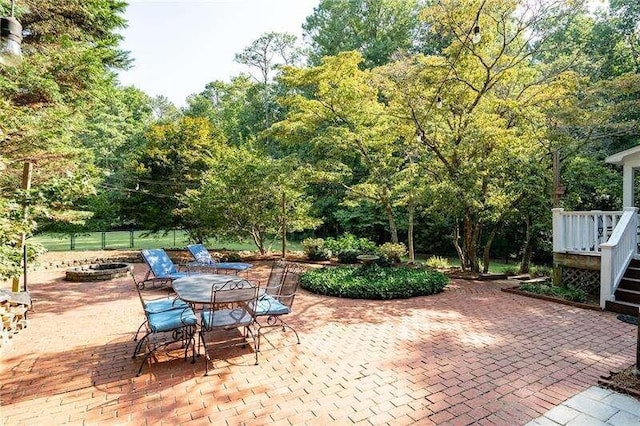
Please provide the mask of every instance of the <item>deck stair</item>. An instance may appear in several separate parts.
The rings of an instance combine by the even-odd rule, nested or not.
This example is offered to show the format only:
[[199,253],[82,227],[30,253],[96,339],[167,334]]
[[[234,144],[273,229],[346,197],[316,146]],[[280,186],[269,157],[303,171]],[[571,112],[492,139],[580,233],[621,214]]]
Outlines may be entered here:
[[606,302],[606,310],[633,316],[638,316],[640,307],[640,260],[633,259],[626,271],[619,285],[614,294],[615,300]]

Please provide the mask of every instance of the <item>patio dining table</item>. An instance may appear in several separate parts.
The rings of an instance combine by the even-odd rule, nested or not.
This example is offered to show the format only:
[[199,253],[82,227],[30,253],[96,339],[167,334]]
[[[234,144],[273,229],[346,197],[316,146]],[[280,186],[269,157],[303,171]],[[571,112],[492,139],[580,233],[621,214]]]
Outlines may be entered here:
[[[212,290],[221,288],[228,283],[239,283],[233,285],[239,285],[242,281],[246,281],[246,279],[225,274],[199,274],[180,278],[173,281],[172,287],[178,298],[192,305],[205,305],[211,303]],[[233,292],[227,293],[227,301],[224,297],[215,301],[218,303],[228,303],[232,302]]]

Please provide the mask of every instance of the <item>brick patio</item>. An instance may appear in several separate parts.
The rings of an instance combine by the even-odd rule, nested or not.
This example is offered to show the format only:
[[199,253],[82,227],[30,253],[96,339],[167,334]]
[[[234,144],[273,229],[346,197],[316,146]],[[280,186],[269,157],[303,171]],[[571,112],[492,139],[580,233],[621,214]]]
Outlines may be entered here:
[[[64,271],[42,271],[29,276],[36,310],[30,313],[30,325],[0,349],[0,424],[9,424],[191,424],[337,424],[352,423],[375,424],[525,424],[560,403],[595,384],[599,376],[634,364],[637,327],[618,321],[614,314],[580,309],[501,292],[500,287],[512,284],[455,280],[445,292],[435,296],[393,301],[364,301],[320,297],[301,290],[289,321],[299,332],[302,343],[298,346],[290,334],[272,333],[263,345],[259,366],[255,366],[249,349],[237,352],[231,363],[215,360],[215,369],[205,378],[202,358],[193,364],[176,357],[146,366],[140,378],[135,375],[141,359],[132,360],[133,334],[144,318],[131,278],[91,283],[70,283],[63,281]],[[253,269],[253,276],[265,278],[270,266],[264,262]],[[146,268],[138,263],[136,273],[142,275]]]

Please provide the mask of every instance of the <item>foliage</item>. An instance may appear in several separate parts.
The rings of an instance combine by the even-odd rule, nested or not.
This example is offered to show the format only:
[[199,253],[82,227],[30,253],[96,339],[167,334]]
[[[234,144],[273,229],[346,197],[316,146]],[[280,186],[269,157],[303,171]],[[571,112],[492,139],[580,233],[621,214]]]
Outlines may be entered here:
[[[528,8],[524,16],[515,3],[492,0],[479,4],[471,1],[449,1],[435,2],[426,9],[423,16],[433,32],[447,35],[453,40],[439,56],[424,57],[418,56],[399,60],[383,68],[383,95],[389,106],[390,114],[400,119],[397,128],[403,129],[406,140],[415,139],[416,132],[425,153],[416,160],[430,178],[429,193],[433,196],[432,213],[445,215],[454,221],[453,241],[463,268],[478,271],[480,247],[489,248],[495,231],[505,219],[530,193],[546,186],[548,158],[543,142],[546,135],[546,115],[552,107],[569,105],[572,101],[571,93],[575,86],[575,75],[569,74],[547,73],[530,60],[530,40],[545,35],[536,33],[537,23],[551,12],[557,14],[555,19],[563,21],[572,12],[559,9]],[[486,29],[479,44],[471,43],[469,25],[477,16],[481,27]]]
[[375,243],[365,238],[358,238],[354,235],[350,233],[345,233],[337,239],[331,237],[327,238],[324,243],[324,247],[332,252],[338,259],[339,263],[354,263],[357,261],[356,257],[361,254],[365,254],[374,253],[376,249]]
[[305,150],[302,160],[310,163],[318,173],[318,179],[339,182],[347,188],[348,199],[344,202],[354,206],[364,202],[378,203],[387,218],[392,242],[398,242],[398,234],[392,204],[399,201],[393,187],[399,180],[398,172],[406,161],[403,155],[403,139],[398,138],[391,118],[385,111],[385,105],[380,102],[378,89],[372,83],[375,77],[371,71],[358,69],[363,57],[356,52],[343,52],[334,57],[325,57],[317,67],[303,68],[285,67],[281,81],[295,91],[280,100],[288,111],[285,119],[272,126],[271,133],[286,143]]
[[216,159],[223,155],[226,148],[223,137],[206,119],[185,117],[176,122],[158,123],[151,126],[144,136],[144,146],[137,159],[129,167],[135,172],[131,175],[136,180],[129,197],[125,201],[125,208],[129,217],[133,218],[137,224],[155,232],[177,228],[193,229],[192,224],[174,211],[181,207],[180,198],[186,191],[201,186],[204,174],[213,166]]
[[[23,28],[23,62],[16,68],[0,67],[0,164],[0,196],[4,203],[3,209],[10,205],[19,205],[18,212],[25,206],[30,219],[26,221],[22,214],[0,214],[8,225],[1,228],[3,276],[18,274],[20,242],[12,232],[31,234],[35,229],[36,220],[71,222],[79,223],[90,215],[79,200],[93,193],[97,170],[93,165],[94,157],[81,140],[81,133],[90,126],[91,117],[99,113],[101,102],[95,99],[105,99],[112,93],[116,83],[112,71],[129,66],[128,54],[117,47],[121,37],[117,32],[126,25],[122,16],[127,4],[119,1],[91,0],[80,2],[56,2],[48,0],[25,0],[16,3],[16,16]],[[35,164],[32,179],[32,190],[27,194],[18,195],[14,190],[20,185],[24,161]],[[0,0],[0,15],[8,16],[10,4],[5,0]]]
[[323,56],[333,56],[345,51],[357,50],[363,55],[365,67],[369,68],[387,63],[395,52],[412,50],[417,42],[414,38],[419,26],[418,14],[419,2],[415,0],[321,0],[311,15],[307,17],[303,26],[305,37],[310,42],[310,62],[315,65],[319,64]]
[[341,266],[310,270],[302,275],[300,280],[302,288],[320,294],[348,298],[371,299],[394,299],[435,294],[441,292],[448,283],[448,278],[440,272],[423,269],[404,267],[380,267],[376,265],[371,265],[365,267]]
[[378,253],[383,260],[390,263],[398,263],[402,260],[400,259],[407,254],[407,249],[405,245],[401,243],[383,243],[377,250]]
[[510,265],[502,268],[502,273],[506,274],[508,276],[513,276],[518,275],[519,271],[520,271],[518,266],[516,265]]
[[436,256],[431,256],[425,261],[425,265],[430,268],[437,269],[448,269],[452,266],[449,263],[448,259],[446,257]]
[[306,173],[304,168],[297,168],[295,162],[288,159],[276,160],[262,153],[242,148],[227,148],[219,152],[218,158],[209,166],[209,170],[201,177],[201,185],[197,188],[187,190],[180,198],[183,207],[174,211],[188,227],[195,241],[203,241],[208,238],[222,236],[251,238],[262,255],[269,249],[269,236],[281,236],[285,225],[287,232],[295,232],[316,227],[319,221],[311,216],[310,209],[311,204],[304,191],[306,184]]
[[551,277],[553,273],[553,271],[551,267],[547,266],[543,266],[539,265],[540,266],[535,266],[531,272],[531,276],[538,277]]
[[551,296],[558,297],[565,300],[583,303],[587,301],[587,294],[584,290],[571,286],[558,286],[546,284],[521,284],[519,289],[526,292]]
[[331,250],[325,247],[325,240],[321,238],[309,238],[302,241],[303,252],[309,260],[327,260],[331,258],[332,254]]

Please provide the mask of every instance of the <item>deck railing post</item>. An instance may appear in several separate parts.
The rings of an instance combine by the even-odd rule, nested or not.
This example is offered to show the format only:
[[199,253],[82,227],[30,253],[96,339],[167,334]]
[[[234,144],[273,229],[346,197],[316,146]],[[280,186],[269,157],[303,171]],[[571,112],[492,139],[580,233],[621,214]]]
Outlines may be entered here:
[[564,210],[563,208],[552,208],[553,216],[553,252],[562,252],[565,248],[565,244],[564,237],[565,233],[564,226],[563,214]]

